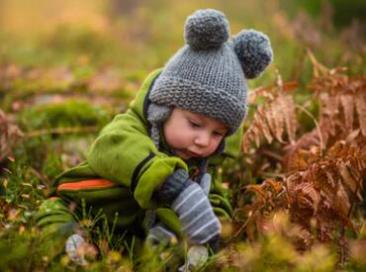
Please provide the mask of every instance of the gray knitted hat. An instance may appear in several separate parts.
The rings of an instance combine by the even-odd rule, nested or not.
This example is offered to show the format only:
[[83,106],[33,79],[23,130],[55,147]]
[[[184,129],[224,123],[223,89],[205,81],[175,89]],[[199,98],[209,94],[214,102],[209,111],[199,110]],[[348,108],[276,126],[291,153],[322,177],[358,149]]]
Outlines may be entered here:
[[151,90],[149,98],[154,103],[161,106],[176,107],[205,115],[221,121],[229,127],[231,134],[239,127],[246,114],[246,107],[247,88],[246,79],[256,78],[267,66],[272,60],[272,51],[268,37],[262,33],[254,30],[242,31],[228,42],[229,34],[229,27],[228,22],[224,14],[216,10],[207,9],[197,11],[187,18],[185,26],[185,37],[186,45],[177,52],[168,62]]

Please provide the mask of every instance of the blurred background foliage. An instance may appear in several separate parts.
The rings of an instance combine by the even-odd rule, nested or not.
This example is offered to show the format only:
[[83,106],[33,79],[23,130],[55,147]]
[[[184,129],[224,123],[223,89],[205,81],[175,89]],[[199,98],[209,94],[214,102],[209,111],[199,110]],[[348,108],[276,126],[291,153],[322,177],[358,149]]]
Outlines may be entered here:
[[286,79],[306,75],[293,75],[300,69],[293,69],[304,64],[302,59],[304,46],[312,49],[319,60],[329,66],[352,64],[352,70],[361,71],[365,58],[365,26],[366,3],[361,0],[319,0],[299,1],[279,0],[257,1],[225,1],[221,0],[205,1],[197,1],[189,0],[182,2],[162,0],[147,1],[139,0],[109,1],[93,0],[64,1],[58,0],[53,1],[37,0],[32,2],[19,0],[2,0],[0,4],[0,55],[2,63],[13,62],[25,65],[44,65],[48,66],[64,64],[70,66],[90,65],[96,67],[111,65],[118,67],[127,78],[129,74],[137,73],[139,78],[147,71],[163,65],[167,59],[183,45],[183,27],[186,16],[198,8],[216,8],[223,11],[230,20],[232,35],[244,28],[256,28],[268,34],[271,38],[275,54],[275,66]]
[[[60,1],[35,0],[31,2],[22,0],[1,0],[0,6],[0,106],[7,111],[35,105],[69,99],[77,99],[81,96],[93,97],[93,104],[113,105],[111,114],[124,109],[123,103],[130,100],[147,73],[163,65],[184,43],[183,30],[186,17],[198,8],[215,8],[223,11],[230,21],[232,35],[238,33],[241,29],[254,28],[269,34],[275,54],[274,62],[263,76],[249,82],[251,88],[262,85],[268,85],[276,79],[277,71],[285,81],[294,80],[299,82],[300,95],[303,86],[311,77],[311,64],[305,50],[310,49],[319,61],[329,67],[347,66],[350,74],[360,74],[365,70],[366,36],[365,24],[366,4],[361,0],[342,1],[338,0],[326,0],[294,1],[287,0],[245,1],[224,0],[198,1],[189,0],[182,2],[162,0],[147,1],[141,0],[96,0]],[[298,99],[305,99],[298,94]]]

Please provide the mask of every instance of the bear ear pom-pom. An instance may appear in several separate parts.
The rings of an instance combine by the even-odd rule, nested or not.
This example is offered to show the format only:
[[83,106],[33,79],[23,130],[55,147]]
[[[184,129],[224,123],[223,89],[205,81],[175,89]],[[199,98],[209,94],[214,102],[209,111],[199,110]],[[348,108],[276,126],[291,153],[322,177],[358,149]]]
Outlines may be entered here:
[[258,31],[254,30],[243,30],[234,37],[233,38],[233,42],[234,50],[240,62],[246,78],[251,79],[255,78],[260,75],[271,62],[273,58],[273,54],[269,39],[266,35]]
[[206,9],[204,10],[199,10],[197,11],[187,18],[185,25],[185,32],[184,34],[186,43],[194,50],[204,50],[215,49],[220,48],[222,44],[228,40],[229,34],[229,24],[224,14],[216,10],[210,9]]
[[[218,49],[228,40],[230,33],[229,24],[225,16],[222,12],[212,9],[206,9],[197,11],[187,18],[185,25],[184,37],[186,42],[195,51],[204,50]],[[269,38],[261,32],[254,30],[243,30],[232,38],[233,48],[239,60],[246,78],[251,79],[260,75],[271,62],[273,58],[273,54]]]

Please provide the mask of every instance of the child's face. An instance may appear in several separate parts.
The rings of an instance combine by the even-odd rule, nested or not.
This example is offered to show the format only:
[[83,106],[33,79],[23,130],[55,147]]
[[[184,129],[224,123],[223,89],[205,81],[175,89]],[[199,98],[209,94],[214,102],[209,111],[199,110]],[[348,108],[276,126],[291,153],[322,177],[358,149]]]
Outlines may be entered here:
[[170,148],[180,157],[185,160],[195,157],[198,158],[207,157],[214,153],[225,136],[228,130],[226,126],[221,122],[209,117],[196,113],[178,108],[174,108],[169,118],[164,124],[163,130],[165,139]]

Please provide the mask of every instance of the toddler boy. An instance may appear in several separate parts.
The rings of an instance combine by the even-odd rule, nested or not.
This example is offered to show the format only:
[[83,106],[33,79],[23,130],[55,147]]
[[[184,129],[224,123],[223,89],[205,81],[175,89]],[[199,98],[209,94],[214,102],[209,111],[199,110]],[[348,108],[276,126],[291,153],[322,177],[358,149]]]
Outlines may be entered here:
[[[124,231],[137,236],[159,242],[167,241],[172,237],[186,236],[191,244],[208,245],[217,249],[221,228],[218,216],[230,216],[230,202],[212,188],[211,179],[207,171],[208,159],[212,156],[230,152],[226,142],[240,138],[240,126],[246,114],[247,79],[254,78],[262,72],[272,60],[272,51],[268,37],[261,33],[253,30],[243,31],[229,40],[229,25],[223,13],[210,9],[197,11],[187,18],[185,29],[185,45],[168,62],[163,69],[153,72],[147,79],[126,113],[117,115],[101,132],[88,153],[86,162],[67,171],[57,178],[53,184],[53,198],[46,200],[40,208],[38,223],[49,235],[63,232],[65,239],[73,234],[83,206],[94,215],[101,213],[107,218],[108,224],[120,232]],[[79,235],[69,239],[76,247],[83,238]],[[70,212],[70,203],[77,203],[73,213]],[[77,256],[68,254],[77,260]]]

